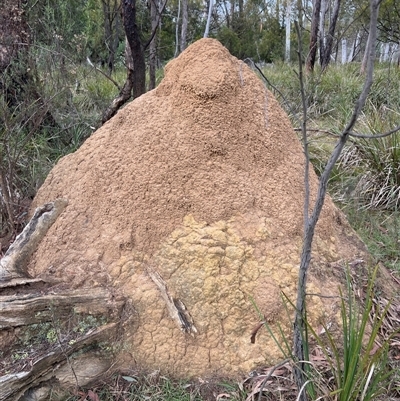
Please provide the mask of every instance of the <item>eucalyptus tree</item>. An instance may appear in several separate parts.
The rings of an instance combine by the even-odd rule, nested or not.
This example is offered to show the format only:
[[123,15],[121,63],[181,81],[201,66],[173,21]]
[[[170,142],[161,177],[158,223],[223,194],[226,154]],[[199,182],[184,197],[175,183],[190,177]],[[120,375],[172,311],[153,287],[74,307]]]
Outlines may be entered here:
[[326,69],[330,62],[335,39],[336,28],[339,16],[341,4],[341,0],[314,0],[313,5],[309,51],[307,58],[307,71],[313,71],[316,60],[316,55],[319,46],[319,53],[320,63],[323,70]]
[[398,0],[383,0],[381,4],[380,13],[378,23],[378,28],[381,41],[395,43],[400,45],[400,4]]
[[[160,4],[155,0],[151,0],[150,25],[148,13],[141,5],[140,0],[121,0],[123,23],[126,40],[125,55],[127,75],[125,82],[119,93],[103,114],[102,121],[104,123],[115,115],[118,110],[130,99],[139,97],[146,92],[146,69],[145,52],[151,45],[152,79],[151,86],[155,86],[155,51],[156,35],[160,25],[162,13],[166,6],[168,0],[164,0]],[[147,16],[147,21],[140,21],[140,10]],[[150,27],[145,33],[146,24],[142,22],[146,22]]]

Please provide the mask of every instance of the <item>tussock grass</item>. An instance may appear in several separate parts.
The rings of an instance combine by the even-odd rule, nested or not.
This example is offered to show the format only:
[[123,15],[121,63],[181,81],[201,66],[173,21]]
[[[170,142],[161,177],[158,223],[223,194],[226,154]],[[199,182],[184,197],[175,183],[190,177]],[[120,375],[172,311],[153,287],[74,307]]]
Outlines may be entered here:
[[[354,138],[350,140],[333,171],[330,181],[330,194],[339,206],[343,208],[353,226],[367,244],[372,254],[387,266],[396,270],[400,269],[399,256],[400,162],[400,132],[382,139],[370,139]],[[305,85],[308,102],[308,117],[310,158],[318,175],[322,171],[330,155],[337,138],[353,110],[354,102],[360,92],[364,77],[360,72],[358,62],[344,65],[331,65],[324,75],[316,69],[314,75],[307,75]],[[370,95],[362,114],[355,128],[356,132],[369,135],[373,135],[389,131],[400,124],[400,70],[388,64],[377,64],[374,73],[374,81]],[[275,91],[275,95],[289,114],[295,127],[299,127],[300,100],[298,79],[293,66],[281,64],[263,69],[265,74],[284,97]]]

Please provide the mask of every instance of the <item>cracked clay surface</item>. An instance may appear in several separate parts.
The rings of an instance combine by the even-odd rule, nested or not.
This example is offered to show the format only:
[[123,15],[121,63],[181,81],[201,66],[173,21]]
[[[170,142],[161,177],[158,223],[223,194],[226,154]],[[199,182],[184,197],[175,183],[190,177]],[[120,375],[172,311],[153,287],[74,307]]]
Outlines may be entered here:
[[[69,204],[43,240],[29,267],[30,274],[56,277],[76,287],[112,286],[132,301],[132,314],[124,326],[125,335],[120,354],[121,363],[169,372],[181,377],[216,374],[223,376],[234,376],[263,364],[277,362],[282,356],[265,329],[259,330],[253,345],[250,340],[252,330],[260,320],[254,304],[274,329],[279,323],[289,337],[291,325],[282,306],[281,292],[295,299],[302,239],[304,162],[302,148],[285,113],[255,74],[242,62],[235,58],[215,39],[201,39],[167,65],[164,79],[158,88],[134,100],[89,138],[78,151],[61,159],[51,172],[34,200],[34,207],[61,197],[68,199]],[[316,233],[308,293],[337,296],[339,280],[332,266],[339,261],[352,260],[364,255],[364,248],[328,197]],[[193,321],[198,333],[193,335],[183,332],[169,314],[164,299],[146,271],[150,265],[165,282],[172,300],[180,300]],[[322,319],[335,320],[337,299],[314,296],[309,298],[308,315],[316,326]],[[318,178],[311,172],[311,192],[315,198]]]

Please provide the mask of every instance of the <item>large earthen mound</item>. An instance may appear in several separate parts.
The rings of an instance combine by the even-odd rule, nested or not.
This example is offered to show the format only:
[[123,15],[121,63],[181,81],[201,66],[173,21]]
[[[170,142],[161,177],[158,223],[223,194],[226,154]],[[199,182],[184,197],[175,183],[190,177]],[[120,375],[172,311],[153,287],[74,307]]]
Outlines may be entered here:
[[[74,286],[113,286],[132,301],[133,313],[125,328],[125,338],[120,357],[127,363],[171,372],[181,376],[210,374],[231,375],[250,370],[260,364],[275,361],[281,357],[278,348],[265,330],[258,331],[254,345],[249,338],[260,319],[253,305],[253,299],[273,329],[280,322],[286,334],[290,333],[290,322],[286,321],[280,295],[281,291],[294,299],[302,240],[304,184],[304,158],[301,146],[286,115],[272,95],[246,65],[232,56],[215,40],[203,39],[190,46],[184,53],[167,65],[164,79],[158,88],[133,101],[86,141],[78,151],[62,159],[51,172],[33,203],[37,206],[61,197],[68,199],[69,205],[49,231],[30,264],[31,274],[58,277]],[[313,264],[308,292],[329,297],[309,297],[309,317],[316,324],[322,318],[335,322],[335,296],[339,283],[333,267],[340,261],[352,261],[363,251],[341,214],[328,198],[316,233]],[[168,300],[180,311],[183,322],[192,328],[187,332],[181,329],[167,307]],[[316,193],[317,177],[311,174],[311,192]]]

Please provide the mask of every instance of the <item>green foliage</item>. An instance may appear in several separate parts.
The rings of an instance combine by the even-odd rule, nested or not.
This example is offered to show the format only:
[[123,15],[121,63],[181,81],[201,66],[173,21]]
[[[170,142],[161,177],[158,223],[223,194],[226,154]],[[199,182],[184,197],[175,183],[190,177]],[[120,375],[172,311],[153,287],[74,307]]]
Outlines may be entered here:
[[383,0],[380,6],[380,17],[378,27],[379,33],[384,43],[385,42],[399,43],[400,37],[400,6],[397,0]]
[[284,59],[284,27],[280,25],[279,21],[275,18],[269,18],[265,25],[267,27],[263,30],[259,46],[259,51],[260,59],[266,63],[270,63],[280,61]]
[[73,322],[68,324],[71,326],[72,324],[72,331],[76,333],[84,334],[102,325],[106,324],[106,319],[104,316],[84,315],[76,314],[74,317]]
[[85,11],[86,3],[79,0],[39,0],[37,1],[29,0],[26,9],[30,27],[33,34],[33,43],[39,47],[45,46],[58,53],[68,52],[69,55],[73,55],[77,60],[82,59],[85,55],[85,46],[86,38],[83,34],[85,27],[88,23]]
[[216,37],[232,54],[241,59],[250,58],[258,62],[264,62],[268,63],[283,60],[284,44],[284,28],[281,24],[279,18],[279,12],[274,12],[265,4],[255,0],[244,2],[244,9],[242,13],[236,12],[229,16],[227,24],[221,23],[220,27],[216,30]]
[[185,401],[200,401],[201,399],[198,394],[191,394],[190,389],[190,384],[183,382],[174,382],[165,377],[153,378],[150,376],[138,379],[134,386],[131,386],[128,395],[128,399],[132,400],[152,398],[162,401],[172,401],[176,400]]
[[228,49],[231,54],[235,55],[239,55],[241,52],[241,42],[238,34],[232,29],[227,27],[228,26],[223,26],[219,31],[217,35],[217,39]]
[[[345,151],[340,159],[339,167],[343,176],[343,180],[347,182],[346,193],[342,193],[339,199],[344,203],[352,202],[355,196],[360,206],[369,209],[383,208],[390,210],[397,210],[400,205],[400,133],[398,132],[383,138],[374,139],[360,138],[353,138],[350,145]],[[391,130],[399,121],[400,113],[384,106],[378,109],[373,104],[369,103],[369,114],[363,113],[358,126],[358,131],[371,136]]]

